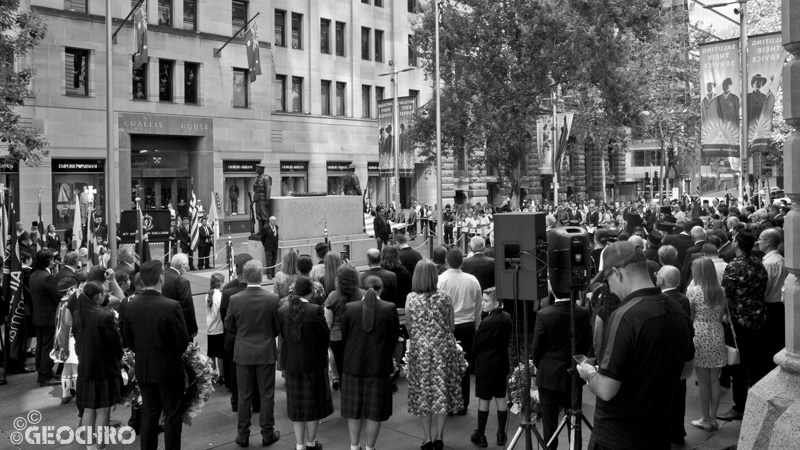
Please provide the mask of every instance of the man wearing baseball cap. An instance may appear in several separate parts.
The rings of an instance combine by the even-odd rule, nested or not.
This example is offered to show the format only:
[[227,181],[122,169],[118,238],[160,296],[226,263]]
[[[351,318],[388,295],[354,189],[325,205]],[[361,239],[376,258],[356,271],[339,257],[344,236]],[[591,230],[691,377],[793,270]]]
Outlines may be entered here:
[[607,282],[610,290],[622,300],[618,308],[609,316],[596,366],[586,362],[578,366],[579,373],[597,398],[591,449],[670,449],[669,405],[679,380],[691,371],[694,352],[691,321],[679,304],[655,287],[648,273],[648,265],[642,249],[627,241],[621,241],[606,247],[600,257],[598,276],[594,280]]

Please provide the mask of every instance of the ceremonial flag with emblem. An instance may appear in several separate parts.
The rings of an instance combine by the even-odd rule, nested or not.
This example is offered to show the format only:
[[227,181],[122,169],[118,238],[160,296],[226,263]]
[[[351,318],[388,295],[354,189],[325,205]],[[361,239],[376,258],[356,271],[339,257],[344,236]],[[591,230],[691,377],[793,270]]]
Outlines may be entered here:
[[191,218],[190,227],[191,245],[190,247],[191,251],[195,251],[197,247],[199,240],[199,214],[196,202],[197,202],[196,196],[193,191],[193,186],[192,186],[190,206],[190,214]]
[[[27,330],[25,323],[25,305],[26,297],[21,286],[21,264],[19,259],[17,238],[16,231],[7,225],[6,243],[3,271],[3,296],[6,300],[11,298],[7,332],[8,336],[9,352],[8,357],[25,361],[25,341],[28,333],[33,333],[34,330]],[[11,204],[10,209],[9,220],[5,220],[5,203],[3,207],[4,223],[13,220],[14,214],[13,204]]]
[[134,22],[136,38],[136,52],[134,56],[134,68],[137,69],[148,62],[147,22],[145,8],[146,0],[139,9],[135,13],[134,18]]
[[75,193],[75,202],[74,209],[72,230],[73,232],[72,237],[71,248],[76,251],[79,249],[81,241],[82,231],[81,217],[80,210],[79,195]]
[[44,247],[46,242],[45,235],[45,231],[42,213],[41,193],[39,193],[38,200],[38,214],[37,218],[38,222],[37,228],[39,233],[39,242],[41,247]]
[[209,221],[212,228],[214,239],[215,240],[214,244],[216,244],[216,240],[220,238],[218,223],[218,210],[220,207],[219,197],[218,194],[212,191],[212,197],[215,201],[214,204],[209,212]]
[[260,59],[260,50],[258,40],[258,36],[256,23],[253,23],[251,27],[246,31],[245,36],[250,82],[254,82],[257,76],[262,74]]

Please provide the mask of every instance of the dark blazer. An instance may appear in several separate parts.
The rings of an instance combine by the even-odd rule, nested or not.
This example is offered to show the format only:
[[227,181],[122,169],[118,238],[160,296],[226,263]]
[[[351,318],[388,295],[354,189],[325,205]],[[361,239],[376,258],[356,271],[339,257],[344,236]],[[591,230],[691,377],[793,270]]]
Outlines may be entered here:
[[400,249],[399,254],[399,258],[401,262],[412,276],[413,278],[414,271],[417,263],[423,259],[420,253],[410,247],[405,247]]
[[164,282],[162,288],[162,296],[175,300],[179,302],[184,315],[184,321],[190,337],[195,336],[198,331],[198,327],[195,314],[195,310],[192,298],[191,286],[188,280],[180,275],[176,269],[170,267],[163,272]]
[[[567,370],[575,365],[572,356],[570,333],[570,309],[569,302],[557,302],[537,312],[535,322],[532,351],[534,364],[538,368],[536,382],[538,387],[561,392],[569,392],[570,377]],[[577,349],[578,354],[586,354],[592,342],[592,337],[589,311],[585,308],[575,306],[576,315],[575,320],[576,329]]]
[[480,284],[482,291],[495,286],[495,259],[487,256],[483,253],[477,253],[472,256],[463,260],[463,264],[461,269],[463,272],[471,274],[477,278]]
[[113,313],[106,309],[96,305],[83,308],[81,315],[82,329],[73,328],[75,339],[75,350],[79,359],[84,362],[83,367],[78,366],[78,375],[87,379],[116,379],[120,377],[123,352],[121,336]]
[[404,266],[399,266],[396,268],[389,271],[396,275],[397,282],[396,287],[396,300],[394,304],[397,308],[405,308],[405,306],[408,294],[412,292],[412,275],[408,272]]
[[389,239],[389,228],[384,220],[381,216],[381,214],[376,214],[373,222],[375,237],[382,240],[383,242],[387,242]]
[[56,283],[63,279],[70,278],[74,278],[79,284],[81,281],[78,276],[77,271],[72,269],[66,265],[61,268],[55,276]]
[[189,252],[191,248],[191,227],[188,231],[182,224],[179,228],[178,234],[179,238],[181,251],[185,253]]
[[45,234],[46,247],[52,251],[56,256],[60,255],[61,247],[61,241],[60,237],[56,234],[52,236],[48,233]]
[[224,323],[228,333],[235,336],[233,360],[237,365],[258,365],[275,364],[276,348],[277,313],[279,306],[279,300],[276,294],[268,292],[259,286],[246,286],[243,290],[230,298],[230,305]]
[[280,357],[281,365],[286,372],[293,373],[311,373],[318,370],[327,370],[328,351],[330,336],[330,332],[324,314],[324,308],[320,305],[313,304],[308,302],[302,302],[302,309],[304,318],[300,343],[289,339],[289,320],[291,303],[281,307],[278,311],[277,331],[283,340]]
[[42,269],[34,271],[31,275],[29,284],[33,308],[33,325],[39,327],[54,327],[56,322],[56,312],[62,296],[57,287],[57,280],[48,270]]
[[344,345],[343,372],[348,375],[367,376],[389,376],[393,371],[393,355],[399,333],[399,320],[396,307],[391,303],[378,299],[375,310],[375,322],[372,330],[368,333],[363,330],[362,323],[363,300],[346,304],[341,324],[342,338]]
[[676,235],[668,235],[664,237],[663,244],[667,245],[671,245],[675,247],[678,253],[677,263],[676,267],[682,268],[684,263],[687,250],[694,245],[694,243],[689,235],[681,233]]
[[247,286],[246,282],[241,282],[237,279],[234,279],[223,287],[220,308],[220,315],[223,322],[224,347],[224,351],[232,355],[234,350],[235,337],[235,333],[229,333],[226,326],[224,326],[230,304],[231,297],[244,290]]
[[666,295],[675,300],[681,305],[682,309],[686,312],[687,316],[691,317],[690,303],[687,297],[675,289],[674,289],[663,292]]
[[278,249],[279,232],[279,228],[276,224],[275,228],[275,232],[273,233],[271,226],[268,224],[261,229],[261,241],[263,245],[265,252],[276,252]]
[[124,317],[123,330],[126,344],[136,355],[135,373],[138,381],[148,383],[156,383],[172,381],[175,376],[183,373],[182,356],[188,345],[189,339],[182,309],[179,303],[164,296],[156,290],[145,290],[133,301],[128,303]]
[[213,233],[210,227],[206,226],[199,226],[199,236],[198,247],[200,248],[213,247]]
[[377,267],[372,267],[361,273],[361,281],[362,285],[366,277],[371,275],[378,276],[381,280],[383,284],[383,288],[380,297],[381,299],[396,305],[397,303],[397,278],[395,274],[390,271]]
[[472,367],[472,373],[477,377],[491,377],[502,374],[507,375],[510,369],[508,354],[508,347],[512,332],[512,320],[510,315],[501,309],[496,309],[482,319],[474,337],[472,353],[474,360]]

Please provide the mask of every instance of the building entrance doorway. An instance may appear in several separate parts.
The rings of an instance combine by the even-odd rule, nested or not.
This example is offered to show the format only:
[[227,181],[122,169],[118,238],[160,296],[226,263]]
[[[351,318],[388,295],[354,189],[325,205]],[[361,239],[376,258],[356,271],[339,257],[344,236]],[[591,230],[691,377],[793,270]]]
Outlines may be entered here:
[[142,209],[167,209],[170,203],[179,216],[183,217],[188,216],[189,208],[189,187],[190,181],[189,177],[181,178],[151,177],[143,177],[132,179],[132,196],[131,201],[135,205],[135,198],[139,198]]

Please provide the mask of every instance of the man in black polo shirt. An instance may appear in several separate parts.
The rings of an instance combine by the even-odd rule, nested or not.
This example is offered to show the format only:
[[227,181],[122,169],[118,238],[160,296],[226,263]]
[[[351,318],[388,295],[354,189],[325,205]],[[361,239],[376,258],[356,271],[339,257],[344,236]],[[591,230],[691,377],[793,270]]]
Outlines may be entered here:
[[647,261],[641,249],[623,240],[608,247],[601,253],[599,278],[605,279],[613,293],[623,300],[617,309],[610,315],[604,331],[603,344],[598,354],[598,366],[585,363],[578,366],[579,373],[597,397],[592,442],[589,448],[594,450],[615,449],[671,449],[669,406],[679,380],[691,374],[694,350],[691,335],[692,324],[682,307],[655,287],[649,275]]

